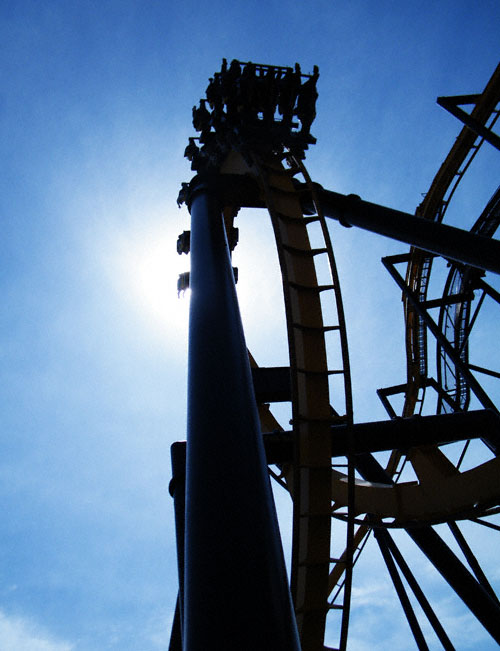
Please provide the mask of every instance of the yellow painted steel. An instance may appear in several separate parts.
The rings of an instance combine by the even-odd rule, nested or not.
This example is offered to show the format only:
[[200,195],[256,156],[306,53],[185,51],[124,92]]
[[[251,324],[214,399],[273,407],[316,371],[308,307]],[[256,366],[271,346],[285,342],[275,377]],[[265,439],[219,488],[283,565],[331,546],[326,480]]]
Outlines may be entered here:
[[[407,526],[474,517],[500,501],[500,459],[493,459],[470,470],[459,472],[436,445],[411,450],[406,458],[412,465],[418,480],[390,486],[355,480],[352,465],[346,474],[332,469],[330,444],[332,423],[352,422],[352,402],[345,322],[332,247],[325,222],[319,210],[313,218],[303,215],[299,194],[292,180],[300,173],[314,195],[313,187],[302,163],[291,156],[268,155],[264,160],[251,153],[252,162],[233,150],[222,165],[221,174],[247,174],[257,181],[272,221],[282,275],[291,369],[294,451],[294,463],[283,467],[276,477],[290,492],[294,504],[291,585],[303,651],[323,651],[326,617],[330,608],[338,607],[344,611],[344,622],[348,620],[353,553],[364,544],[371,527],[361,518],[354,529],[354,517],[370,514],[390,526]],[[464,128],[436,176],[417,214],[425,219],[442,219],[444,202],[451,198],[450,185],[464,174],[460,170],[467,157],[477,151],[476,136],[468,128]],[[405,300],[407,383],[403,416],[408,417],[414,413],[426,380],[426,354],[418,317]],[[412,247],[406,282],[413,291],[425,295],[432,259],[423,251]],[[471,113],[473,117],[485,124],[500,99],[500,65]],[[331,518],[346,506],[347,536],[345,550],[338,559],[330,559]],[[329,369],[325,332],[334,329],[339,333],[342,362],[340,369]],[[332,279],[331,283],[322,287],[318,284],[315,261],[318,251],[328,256]],[[283,429],[266,404],[259,404],[259,412],[263,432]],[[311,219],[319,222],[325,239],[321,249],[312,250],[307,229]],[[331,294],[339,322],[325,324],[321,298],[322,291]],[[329,377],[331,370],[342,375],[342,396],[331,395]],[[405,457],[398,451],[393,451],[387,467],[392,475]],[[226,206],[226,228],[231,227],[239,206]],[[344,596],[339,606],[332,606],[332,596],[336,591]],[[347,630],[343,628],[339,648],[345,648]],[[252,367],[258,363],[250,356]],[[339,412],[337,407],[339,400],[343,407]]]
[[[325,241],[319,253],[311,248],[308,230],[310,218],[303,215],[300,199],[292,180],[298,173],[311,183],[301,162],[290,157],[285,168],[280,157],[270,156],[261,161],[256,156],[252,166],[235,152],[231,152],[222,167],[221,173],[246,174],[255,177],[261,189],[262,198],[268,209],[274,230],[282,276],[291,368],[294,451],[294,462],[280,473],[294,501],[291,587],[303,651],[323,651],[326,618],[329,608],[331,509],[331,424],[352,421],[352,404],[344,319],[332,249],[324,217],[317,215]],[[344,380],[341,399],[330,395],[328,360],[325,335],[332,325],[342,338],[343,364],[340,370]],[[325,287],[318,286],[315,257],[322,254],[328,255],[329,266],[333,268],[331,284]],[[330,293],[337,310],[338,322],[324,327],[321,296],[323,292]],[[263,432],[282,428],[266,405],[258,405]],[[346,585],[341,606],[347,620],[350,591]],[[229,218],[226,225],[231,227],[235,212],[228,206],[224,212]],[[330,405],[342,403],[342,416],[337,415]],[[341,638],[340,648],[345,647],[346,629]],[[256,362],[250,354],[251,365],[256,366]]]
[[[478,516],[492,505],[500,503],[500,458],[496,457],[470,470],[459,472],[444,455],[429,456],[429,450],[421,448],[413,450],[410,458],[412,465],[418,476],[418,481],[398,483],[394,485],[380,484],[357,480],[356,487],[355,511],[357,515],[367,513],[383,518],[390,518],[390,524],[400,527],[409,526],[414,523],[434,523]],[[332,479],[332,495],[338,505],[347,504],[347,478],[339,473],[335,473]]]

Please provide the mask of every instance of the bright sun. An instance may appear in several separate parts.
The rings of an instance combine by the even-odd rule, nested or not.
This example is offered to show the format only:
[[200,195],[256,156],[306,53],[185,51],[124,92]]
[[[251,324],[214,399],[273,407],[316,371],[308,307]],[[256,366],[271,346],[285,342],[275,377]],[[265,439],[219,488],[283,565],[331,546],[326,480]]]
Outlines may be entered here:
[[[162,218],[127,226],[106,239],[108,243],[105,255],[106,266],[112,275],[111,279],[116,292],[132,311],[135,319],[146,325],[150,333],[169,343],[186,341],[188,329],[189,291],[178,297],[177,282],[179,274],[189,271],[190,257],[177,255],[176,244],[178,235],[182,230],[181,219],[166,220]],[[286,339],[280,277],[270,224],[267,226],[267,215],[260,216],[243,214],[239,218],[241,229],[241,241],[235,249],[233,264],[239,268],[238,296],[247,342],[252,351],[264,361],[270,352],[287,357]]]
[[179,274],[189,270],[189,256],[178,256],[176,249],[177,232],[170,227],[165,227],[165,220],[159,223],[136,226],[120,233],[113,241],[111,259],[112,280],[120,295],[151,330],[163,337],[179,336],[183,338],[187,335],[189,300],[188,292],[183,296],[178,297],[177,282]]

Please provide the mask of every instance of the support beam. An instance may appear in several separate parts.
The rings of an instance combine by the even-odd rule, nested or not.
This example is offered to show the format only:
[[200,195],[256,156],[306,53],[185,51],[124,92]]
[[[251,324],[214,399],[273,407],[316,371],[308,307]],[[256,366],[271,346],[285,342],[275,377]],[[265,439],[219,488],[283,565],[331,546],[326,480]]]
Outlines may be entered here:
[[[383,235],[455,261],[500,274],[500,242],[455,227],[414,216],[408,213],[365,201],[356,195],[345,195],[324,189],[320,184],[314,183],[314,187],[324,215],[337,220],[344,226],[356,226]],[[258,186],[254,181],[242,175],[222,174],[217,182],[217,190],[228,204],[234,203],[243,207],[264,207],[258,196]],[[297,189],[302,192],[302,206],[305,213],[313,214],[315,210],[308,187],[304,184],[296,182]]]
[[186,467],[186,447],[185,442],[174,442],[171,447],[172,480],[170,481],[169,490],[174,502],[174,507],[176,542],[178,571],[179,591],[176,606],[174,625],[172,629],[171,647],[171,651],[176,651],[180,640],[182,646],[183,611],[184,597],[184,570],[185,518],[185,487],[186,483],[185,479]]
[[332,428],[332,456],[346,456],[349,440],[355,454],[396,449],[406,450],[412,447],[423,445],[445,444],[461,440],[476,438],[494,439],[500,430],[500,418],[494,411],[483,410],[426,416],[414,416],[409,418],[375,422],[361,423],[350,426],[337,426]]
[[431,527],[406,529],[409,535],[434,566],[495,640],[500,644],[500,609],[497,602],[492,599],[488,593],[465,567],[441,538]]
[[[473,411],[424,416],[417,416],[374,422],[360,423],[352,425],[340,425],[332,427],[332,457],[346,456],[350,453],[357,455],[396,449],[408,449],[412,447],[424,445],[441,445],[458,441],[479,438],[494,441],[500,430],[500,418],[497,413],[489,409]],[[282,464],[292,461],[293,448],[291,431],[263,434],[268,464]]]
[[[498,434],[500,427],[500,416],[491,410],[476,410],[478,411],[460,412],[427,416],[415,416],[403,419],[393,419],[384,421],[332,426],[332,457],[347,456],[350,448],[357,457],[370,453],[396,449],[406,449],[421,445],[439,445],[477,438],[488,438]],[[293,440],[291,431],[280,431],[271,433],[263,433],[263,440],[267,464],[280,464],[291,463],[293,459]],[[177,442],[174,446],[185,446],[185,442]]]
[[356,226],[417,247],[455,261],[500,274],[500,242],[447,225],[411,215],[407,213],[365,201],[356,195],[345,195],[324,189],[317,185],[316,189],[321,206],[325,216],[336,219],[345,226]]
[[279,651],[299,651],[300,647],[287,579],[276,514],[270,485],[246,346],[243,333],[220,205],[208,180],[198,177],[191,185],[190,207],[191,217],[191,295],[189,337],[187,458],[186,475],[186,510],[183,637],[185,651],[204,651],[208,649],[253,651],[257,649]]
[[172,626],[170,639],[168,651],[183,651],[182,645],[181,622],[180,605],[178,596],[176,604]]
[[487,283],[482,278],[478,278],[476,282],[476,286],[481,289],[498,303],[500,304],[500,293]]
[[437,103],[444,108],[474,132],[500,151],[500,137],[490,129],[459,107],[465,104],[475,104],[481,96],[475,95],[467,95],[463,96],[437,97]]
[[415,596],[428,620],[440,641],[446,651],[456,651],[443,627],[439,619],[432,608],[421,588],[391,536],[388,530],[382,529],[378,533],[384,540],[389,550]]
[[493,589],[465,538],[458,526],[456,522],[449,522],[448,525],[468,563],[478,581],[498,605],[499,601]]
[[374,529],[374,535],[391,578],[410,627],[418,647],[419,651],[428,651],[428,646],[425,640],[420,626],[407,594],[395,563],[387,545],[385,532]]
[[291,401],[292,397],[290,367],[256,367],[251,369],[253,382],[256,398],[258,403],[282,402]]

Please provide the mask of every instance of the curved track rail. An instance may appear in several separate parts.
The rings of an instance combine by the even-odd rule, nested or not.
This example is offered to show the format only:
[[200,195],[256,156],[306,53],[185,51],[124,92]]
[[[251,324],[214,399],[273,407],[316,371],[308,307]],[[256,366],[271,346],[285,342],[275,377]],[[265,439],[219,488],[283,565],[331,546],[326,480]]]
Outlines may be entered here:
[[[487,293],[478,283],[482,274],[478,275],[474,268],[453,265],[450,271],[443,291],[443,304],[440,310],[439,326],[448,341],[453,342],[455,349],[459,352],[461,361],[469,366],[469,338]],[[438,402],[438,411],[463,411],[469,407],[471,389],[467,380],[438,342],[437,347],[437,378],[439,386],[443,389],[443,394],[448,396],[447,401],[440,395]],[[470,232],[492,238],[500,224],[500,187],[499,187],[474,225]],[[475,290],[480,291],[480,296],[472,311]],[[462,301],[457,300],[459,296],[470,297]],[[448,302],[455,297],[456,302]]]
[[[416,527],[429,528],[429,524],[448,523],[452,532],[474,566],[475,560],[458,530],[456,521],[466,519],[488,525],[482,518],[497,513],[496,505],[500,500],[500,487],[498,483],[500,458],[496,456],[463,471],[461,467],[470,441],[467,441],[457,461],[449,459],[449,453],[437,445],[392,452],[385,472],[397,482],[406,476],[406,481],[385,486],[355,480],[354,501],[348,497],[349,483],[341,473],[335,473],[332,485],[334,501],[338,504],[354,503],[352,509],[356,515],[355,548],[359,553],[372,526],[404,528],[408,531]],[[460,353],[462,361],[468,366],[468,339],[487,291],[499,302],[498,292],[483,285],[477,308],[472,313],[473,292],[481,281],[478,271],[456,265],[451,270],[444,294],[439,326],[445,337]],[[483,143],[467,126],[462,131],[440,169],[417,213],[419,217],[441,222],[457,187]],[[407,360],[407,383],[402,417],[408,417],[421,412],[428,380],[427,347],[427,325],[404,294]],[[471,385],[438,342],[438,396],[446,395],[446,400],[440,397],[440,409],[444,411],[468,409]],[[426,301],[433,259],[428,253],[413,247],[407,269],[406,284],[422,303]],[[500,65],[481,96],[477,96],[477,102],[472,114],[473,118],[491,130],[499,116],[500,86]],[[498,190],[472,229],[474,233],[492,237],[498,225],[500,208]],[[469,366],[478,370],[500,378],[500,373]],[[490,399],[482,400],[484,407],[493,408]],[[343,571],[338,566],[334,571],[337,579]],[[494,448],[487,444],[489,456]],[[484,577],[484,585],[491,589]],[[477,576],[483,578],[479,568]]]
[[[304,215],[294,180],[300,174],[310,189],[312,185],[304,165],[291,154],[286,155],[284,166],[280,156],[270,155],[264,158],[253,155],[253,165],[249,166],[238,154],[232,151],[221,168],[222,173],[251,175],[257,181],[273,225],[282,277],[289,347],[292,393],[292,416],[294,447],[294,462],[280,469],[279,477],[272,473],[291,494],[293,502],[293,524],[291,589],[303,651],[323,651],[326,620],[329,610],[341,611],[340,649],[346,648],[349,613],[352,559],[349,555],[332,561],[330,548],[332,509],[331,483],[332,479],[331,425],[352,423],[352,398],[349,362],[343,305],[332,246],[325,219],[316,202],[316,215]],[[329,601],[331,564],[342,563],[344,580],[334,603]],[[259,404],[263,432],[282,429],[266,404]],[[343,546],[352,550],[353,522],[349,522]],[[353,484],[354,467],[347,460],[343,463]],[[236,211],[228,207],[227,215],[235,217]],[[330,278],[323,282],[326,267]],[[324,323],[325,313],[332,321]],[[256,366],[255,360],[250,356],[252,365]],[[335,367],[329,364],[335,358]],[[311,246],[312,236],[316,246]]]
[[[416,213],[419,217],[441,222],[453,195],[468,168],[484,141],[468,128],[464,126],[435,177],[423,201],[417,209]],[[411,304],[403,296],[406,328],[407,386],[403,417],[410,417],[420,405],[422,408],[425,390],[425,381],[428,375],[427,364],[427,331],[425,325]],[[425,301],[429,284],[433,257],[420,249],[412,247],[406,274],[406,281],[409,288],[418,295],[421,301]],[[471,116],[482,124],[490,128],[494,125],[498,117],[497,107],[500,91],[500,65],[488,83],[483,93],[479,96]]]

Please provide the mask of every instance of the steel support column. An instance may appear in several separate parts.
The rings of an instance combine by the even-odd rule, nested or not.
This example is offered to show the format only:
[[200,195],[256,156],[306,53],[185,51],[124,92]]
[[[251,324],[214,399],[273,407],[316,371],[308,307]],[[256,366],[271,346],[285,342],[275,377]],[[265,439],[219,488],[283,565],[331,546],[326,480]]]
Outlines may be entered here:
[[446,651],[456,651],[444,629],[442,625],[424,594],[421,588],[391,536],[387,530],[382,529],[378,532],[383,538],[389,551],[400,569],[407,582],[438,638]]
[[207,649],[254,651],[298,651],[300,647],[288,585],[276,514],[269,480],[248,358],[238,306],[233,275],[220,206],[212,185],[196,177],[191,184],[190,208],[191,216],[191,296],[189,338],[188,407],[184,597],[184,651],[203,651]]
[[169,486],[169,490],[174,502],[177,557],[179,586],[179,591],[177,601],[171,640],[169,651],[177,651],[182,648],[183,605],[184,601],[184,548],[185,538],[184,534],[185,526],[185,495],[186,447],[185,442],[174,442],[171,447],[171,455],[172,479]]
[[435,531],[430,527],[407,529],[408,534],[459,596],[494,639],[500,644],[500,609],[497,603],[465,567]]
[[418,647],[419,651],[428,651],[428,646],[424,638],[421,628],[407,594],[395,563],[388,548],[386,539],[385,532],[374,529],[374,535],[391,578],[410,627]]
[[180,596],[178,595],[174,614],[174,618],[172,624],[171,633],[168,651],[183,651],[182,642],[181,622],[180,603]]

